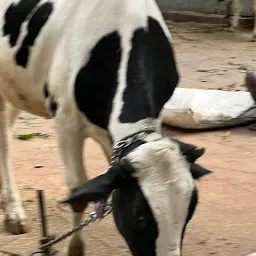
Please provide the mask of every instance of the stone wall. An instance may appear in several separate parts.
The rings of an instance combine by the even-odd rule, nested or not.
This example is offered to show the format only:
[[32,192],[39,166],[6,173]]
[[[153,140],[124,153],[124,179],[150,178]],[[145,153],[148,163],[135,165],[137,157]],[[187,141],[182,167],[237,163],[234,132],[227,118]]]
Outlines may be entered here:
[[[225,12],[225,3],[219,3],[218,0],[156,0],[160,7],[162,11],[166,12],[171,11],[188,11],[205,13],[216,14],[224,14]],[[241,14],[245,16],[252,16],[253,14],[253,0],[240,0],[242,9],[242,13]]]

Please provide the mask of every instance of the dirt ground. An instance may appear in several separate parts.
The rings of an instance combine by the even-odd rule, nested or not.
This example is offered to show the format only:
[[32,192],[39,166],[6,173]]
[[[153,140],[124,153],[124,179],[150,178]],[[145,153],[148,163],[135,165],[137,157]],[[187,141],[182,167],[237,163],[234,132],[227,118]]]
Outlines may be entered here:
[[[256,195],[255,191],[256,175],[255,155],[256,149],[256,133],[243,128],[202,132],[190,132],[164,127],[167,134],[187,142],[206,147],[206,153],[199,162],[215,173],[202,179],[198,184],[200,196],[200,201],[196,213],[187,230],[184,243],[184,256],[203,256],[207,255],[230,256],[244,256],[251,253],[256,252]],[[60,160],[52,121],[46,120],[22,113],[16,123],[14,130],[13,151],[14,165],[16,177],[28,218],[29,232],[23,235],[13,236],[4,232],[2,224],[0,227],[0,251],[16,253],[20,255],[26,256],[37,248],[40,235],[38,216],[37,212],[36,189],[44,189],[47,200],[47,215],[51,233],[61,234],[71,227],[69,220],[69,208],[57,208],[57,201],[64,198],[67,192],[65,184],[64,168]],[[177,60],[181,75],[180,87],[201,88],[216,88],[226,90],[245,90],[243,81],[246,70],[256,70],[256,43],[248,42],[250,35],[249,31],[233,34],[226,32],[224,28],[216,26],[191,23],[172,23],[170,26],[174,41]],[[111,215],[101,222],[92,225],[84,230],[87,254],[91,256],[121,256],[130,255],[128,250],[122,239],[116,230]],[[86,166],[90,177],[97,175],[107,168],[107,164],[98,145],[91,140],[87,140],[85,150]],[[37,138],[27,141],[18,140],[15,136],[26,133],[43,133],[50,136],[46,138]],[[60,251],[59,255],[65,255],[66,241],[56,247]],[[0,210],[0,221],[2,222],[4,215]],[[42,168],[35,168],[36,165],[42,165]]]

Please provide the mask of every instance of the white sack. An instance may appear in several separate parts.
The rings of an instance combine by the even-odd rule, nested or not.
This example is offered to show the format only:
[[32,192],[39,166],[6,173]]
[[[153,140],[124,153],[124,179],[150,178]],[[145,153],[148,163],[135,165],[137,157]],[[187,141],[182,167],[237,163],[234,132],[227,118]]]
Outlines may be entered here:
[[185,89],[187,88],[176,88],[173,95],[170,100],[166,103],[162,112],[163,123],[176,127],[191,129],[201,129],[222,127],[235,126],[249,123],[256,119],[256,107],[252,98],[249,92],[232,92],[217,90]]

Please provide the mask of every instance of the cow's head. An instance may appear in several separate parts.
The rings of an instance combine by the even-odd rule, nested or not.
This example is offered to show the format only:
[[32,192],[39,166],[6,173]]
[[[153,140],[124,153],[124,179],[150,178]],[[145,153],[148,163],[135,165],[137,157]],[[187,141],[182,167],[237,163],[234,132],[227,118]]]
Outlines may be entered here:
[[122,158],[105,173],[89,181],[83,186],[75,191],[65,202],[73,205],[78,205],[82,202],[98,201],[105,198],[114,190],[112,201],[114,218],[118,229],[125,239],[133,254],[139,256],[148,255],[159,255],[180,256],[182,240],[186,225],[193,215],[197,202],[197,192],[194,180],[211,172],[194,163],[204,153],[204,149],[199,149],[192,145],[165,138],[160,140],[146,143],[139,146]]

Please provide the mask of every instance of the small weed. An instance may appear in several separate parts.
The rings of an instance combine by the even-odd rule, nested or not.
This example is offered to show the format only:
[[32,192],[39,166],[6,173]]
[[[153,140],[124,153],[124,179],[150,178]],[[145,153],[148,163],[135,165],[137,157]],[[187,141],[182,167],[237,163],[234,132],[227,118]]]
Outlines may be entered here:
[[48,134],[36,133],[31,133],[29,134],[20,134],[16,136],[17,139],[22,140],[30,140],[34,138],[48,138],[49,136]]
[[210,70],[200,69],[196,71],[198,72],[202,72],[206,73],[210,72]]

